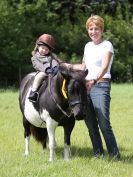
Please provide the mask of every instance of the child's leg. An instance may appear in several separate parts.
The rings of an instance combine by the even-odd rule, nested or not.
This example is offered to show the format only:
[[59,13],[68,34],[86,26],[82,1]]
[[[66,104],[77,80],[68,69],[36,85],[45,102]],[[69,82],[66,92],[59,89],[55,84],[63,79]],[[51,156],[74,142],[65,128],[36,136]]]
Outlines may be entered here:
[[37,91],[42,81],[46,76],[47,75],[43,72],[40,72],[35,76],[32,88],[32,91]]
[[38,72],[36,76],[35,76],[31,91],[29,96],[29,100],[32,102],[37,102],[38,101],[39,95],[37,91],[42,81],[46,76],[47,75],[43,72],[39,72],[39,74]]

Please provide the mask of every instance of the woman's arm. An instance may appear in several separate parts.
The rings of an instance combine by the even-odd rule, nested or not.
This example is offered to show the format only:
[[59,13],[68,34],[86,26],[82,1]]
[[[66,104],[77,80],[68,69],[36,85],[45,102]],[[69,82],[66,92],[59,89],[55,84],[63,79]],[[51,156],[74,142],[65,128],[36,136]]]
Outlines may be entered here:
[[86,66],[85,68],[85,63],[84,62],[80,64],[74,64],[64,63],[64,64],[68,69],[79,70],[85,70]]

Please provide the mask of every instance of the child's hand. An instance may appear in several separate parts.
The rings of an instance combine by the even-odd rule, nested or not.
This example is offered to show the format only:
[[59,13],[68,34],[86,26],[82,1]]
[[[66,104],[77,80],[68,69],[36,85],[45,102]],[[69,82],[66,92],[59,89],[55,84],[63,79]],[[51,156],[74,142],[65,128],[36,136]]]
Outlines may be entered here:
[[46,74],[52,74],[53,71],[52,68],[48,67],[45,71]]
[[56,66],[52,68],[54,76],[56,73],[57,75],[58,70],[59,70],[57,66]]
[[52,68],[48,67],[45,71],[46,74],[53,74],[53,75],[57,74],[58,70],[58,67],[56,66]]

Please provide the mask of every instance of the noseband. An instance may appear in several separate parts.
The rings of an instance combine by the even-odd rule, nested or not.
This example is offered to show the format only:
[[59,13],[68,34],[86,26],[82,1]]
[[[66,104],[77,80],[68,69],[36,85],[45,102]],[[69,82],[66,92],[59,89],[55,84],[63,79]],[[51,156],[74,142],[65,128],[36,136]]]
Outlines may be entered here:
[[82,104],[83,103],[79,100],[80,101],[76,100],[78,101],[72,101],[70,102],[70,106],[73,107],[78,104]]

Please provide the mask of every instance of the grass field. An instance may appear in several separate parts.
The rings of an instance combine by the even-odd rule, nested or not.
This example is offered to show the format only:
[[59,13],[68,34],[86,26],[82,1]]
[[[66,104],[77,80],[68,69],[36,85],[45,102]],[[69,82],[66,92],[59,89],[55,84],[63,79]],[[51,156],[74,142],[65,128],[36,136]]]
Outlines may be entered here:
[[[0,177],[133,177],[133,85],[124,84],[120,85],[113,84],[111,94],[112,99],[111,104],[111,120],[113,128],[118,144],[122,157],[120,161],[109,160],[106,152],[104,159],[95,159],[93,155],[91,143],[88,134],[87,129],[83,121],[77,122],[72,134],[71,140],[71,144],[72,157],[69,162],[64,162],[63,157],[63,130],[61,126],[56,129],[56,137],[57,143],[55,159],[52,163],[48,162],[49,154],[49,150],[47,149],[43,152],[41,145],[36,143],[34,139],[31,137],[30,150],[30,156],[26,157],[24,155],[24,143],[23,132],[22,119],[18,104],[18,92],[11,90],[0,90]],[[103,145],[106,151],[105,144]]]

